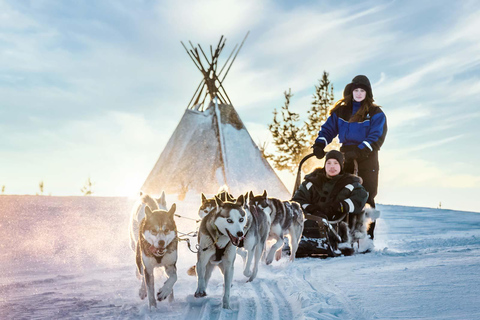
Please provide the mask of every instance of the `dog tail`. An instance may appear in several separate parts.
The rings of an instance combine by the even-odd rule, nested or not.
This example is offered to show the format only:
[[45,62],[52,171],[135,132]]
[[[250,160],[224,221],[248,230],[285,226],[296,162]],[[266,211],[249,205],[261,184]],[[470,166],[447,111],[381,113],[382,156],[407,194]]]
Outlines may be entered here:
[[159,210],[159,207],[157,203],[150,195],[146,194],[145,194],[141,196],[141,202],[147,205],[152,211],[157,210]]
[[196,266],[194,265],[187,270],[187,274],[190,276],[196,276]]

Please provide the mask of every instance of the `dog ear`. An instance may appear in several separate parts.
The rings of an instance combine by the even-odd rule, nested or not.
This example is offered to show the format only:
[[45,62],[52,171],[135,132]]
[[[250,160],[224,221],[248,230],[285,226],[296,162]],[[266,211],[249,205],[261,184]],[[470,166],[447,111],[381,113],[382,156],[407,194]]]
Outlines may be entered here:
[[215,197],[215,201],[217,206],[218,207],[216,208],[221,207],[225,204],[224,203],[219,197],[218,198],[216,194]]
[[227,196],[227,201],[232,202],[236,201],[234,200],[236,199],[232,196],[234,195],[232,195],[227,192],[226,194]]
[[152,212],[149,206],[147,204],[145,207],[145,212],[146,216],[151,216],[152,214]]
[[169,211],[168,210],[168,215],[172,216],[172,218],[176,210],[176,205],[174,202],[173,204]]
[[267,192],[265,189],[262,195],[263,198],[267,198]]
[[244,200],[244,196],[243,194],[239,196],[235,203],[236,204],[242,206],[243,206],[244,202],[245,198]]
[[252,199],[254,198],[253,192],[251,190],[249,193],[249,198]]
[[206,196],[205,196],[203,192],[201,195],[202,200],[202,204],[204,204],[207,200]]
[[165,197],[165,193],[166,192],[162,191],[161,197],[157,199],[157,203],[161,206],[163,206],[165,209],[167,206]]

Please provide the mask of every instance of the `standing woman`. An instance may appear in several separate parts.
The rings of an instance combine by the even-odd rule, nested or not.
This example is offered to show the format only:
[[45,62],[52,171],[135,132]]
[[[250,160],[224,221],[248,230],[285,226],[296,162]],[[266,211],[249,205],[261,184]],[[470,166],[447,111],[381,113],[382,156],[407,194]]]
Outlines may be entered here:
[[[363,75],[358,75],[344,88],[343,98],[336,102],[327,121],[323,124],[313,147],[314,153],[318,159],[322,159],[325,155],[324,149],[338,134],[341,145],[340,151],[345,154],[345,172],[353,174],[354,164],[353,160],[357,160],[358,166],[358,174],[363,180],[363,186],[370,193],[367,202],[371,207],[375,209],[375,197],[377,193],[379,164],[378,153],[385,139],[387,128],[386,116],[378,105],[374,104],[372,89],[369,79]],[[367,232],[370,238],[374,238],[375,222],[372,222],[368,228]]]

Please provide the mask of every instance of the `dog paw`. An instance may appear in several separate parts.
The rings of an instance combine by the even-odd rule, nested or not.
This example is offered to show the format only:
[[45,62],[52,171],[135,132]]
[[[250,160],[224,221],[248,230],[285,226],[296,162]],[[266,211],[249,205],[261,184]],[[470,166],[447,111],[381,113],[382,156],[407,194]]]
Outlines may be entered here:
[[153,301],[149,301],[149,309],[151,312],[152,308],[155,308],[156,310],[157,306],[156,302],[154,299]]
[[141,300],[144,300],[147,296],[147,291],[145,289],[141,288],[140,290],[139,288],[139,296]]
[[275,254],[275,260],[277,261],[281,259],[282,254],[282,250],[277,250]]
[[163,288],[163,287],[158,291],[157,295],[157,299],[158,301],[162,301],[168,297],[172,292],[172,289],[170,288]]
[[251,278],[252,272],[252,271],[247,269],[245,269],[243,273],[244,276],[249,278],[250,276]]
[[266,262],[266,265],[269,265],[273,262],[273,258],[268,257],[265,262]]
[[229,301],[223,301],[223,306],[222,304],[223,309],[228,309],[228,310],[232,309],[230,307]]
[[204,291],[196,291],[194,295],[195,298],[198,298],[207,296],[206,292]]

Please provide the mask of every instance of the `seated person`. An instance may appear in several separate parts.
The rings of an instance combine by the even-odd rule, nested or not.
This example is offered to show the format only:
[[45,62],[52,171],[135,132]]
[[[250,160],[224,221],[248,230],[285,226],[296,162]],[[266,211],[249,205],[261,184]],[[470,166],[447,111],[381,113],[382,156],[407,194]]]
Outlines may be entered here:
[[[344,158],[342,153],[335,150],[331,150],[326,155],[324,168],[317,168],[311,173],[307,175],[292,199],[301,204],[305,214],[324,218],[330,221],[340,221],[347,218],[348,214],[360,214],[362,211],[368,198],[368,193],[361,184],[361,179],[351,174],[343,173]],[[318,253],[325,253],[326,247],[324,241],[320,240],[326,238],[326,231],[322,234],[317,222],[312,220],[306,220],[304,224],[304,229],[302,238],[297,252],[297,256],[303,256]]]

